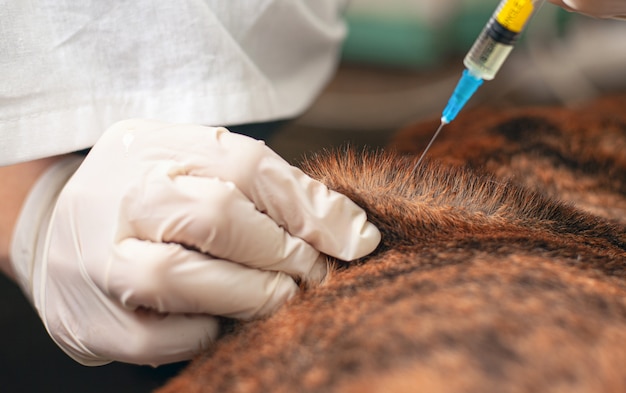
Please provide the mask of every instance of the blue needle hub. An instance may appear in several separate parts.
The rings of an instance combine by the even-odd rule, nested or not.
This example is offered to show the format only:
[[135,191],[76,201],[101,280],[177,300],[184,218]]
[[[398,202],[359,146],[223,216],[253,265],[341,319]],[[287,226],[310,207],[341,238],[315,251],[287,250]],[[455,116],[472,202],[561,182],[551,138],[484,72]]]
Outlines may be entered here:
[[469,70],[465,69],[462,74],[462,76],[459,81],[443,112],[442,118],[442,122],[447,123],[453,121],[463,107],[476,91],[483,83],[483,79],[480,78],[473,75]]

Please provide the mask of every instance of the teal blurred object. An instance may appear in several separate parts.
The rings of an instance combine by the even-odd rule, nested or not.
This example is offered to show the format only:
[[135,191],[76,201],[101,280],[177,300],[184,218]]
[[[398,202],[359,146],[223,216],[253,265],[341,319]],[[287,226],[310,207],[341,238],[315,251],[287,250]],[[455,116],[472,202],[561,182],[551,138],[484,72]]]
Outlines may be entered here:
[[[342,55],[343,60],[356,63],[416,69],[434,66],[451,57],[465,55],[491,15],[498,1],[464,0],[440,22],[436,23],[430,20],[398,12],[378,15],[365,9],[348,10],[346,17],[348,32],[343,48]],[[562,34],[565,30],[570,18],[569,13],[559,10],[554,14],[557,18],[549,23],[555,23]]]
[[446,43],[446,49],[449,53],[463,55],[469,50],[491,16],[498,0],[494,0],[494,2],[482,2],[469,6],[462,7],[460,11],[451,17],[450,21],[447,25],[448,36],[449,38]]
[[348,27],[348,34],[344,43],[342,56],[345,61],[378,65],[397,66],[407,68],[420,68],[436,65],[444,58],[468,49],[493,11],[490,7],[485,6],[471,7],[461,7],[449,16],[449,21],[436,25],[432,22],[404,15],[390,15],[378,16],[366,13],[352,12],[347,14],[346,19]]
[[411,19],[387,19],[370,16],[347,15],[348,34],[344,43],[342,55],[343,59],[348,61],[368,64],[418,67],[435,64],[439,60],[441,49],[437,43],[441,38],[441,32],[428,26]]

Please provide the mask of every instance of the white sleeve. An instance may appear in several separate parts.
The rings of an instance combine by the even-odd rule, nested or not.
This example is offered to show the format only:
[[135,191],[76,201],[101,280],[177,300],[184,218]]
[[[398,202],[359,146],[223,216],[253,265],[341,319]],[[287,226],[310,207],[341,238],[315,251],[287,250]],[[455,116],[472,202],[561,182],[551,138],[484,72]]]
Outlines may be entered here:
[[212,125],[232,125],[294,117],[305,109],[334,72],[340,44],[345,34],[345,26],[341,18],[345,0],[206,0],[202,1],[164,0],[105,1],[93,0],[0,0],[0,143],[0,166],[91,147],[104,130],[116,121],[134,117]]

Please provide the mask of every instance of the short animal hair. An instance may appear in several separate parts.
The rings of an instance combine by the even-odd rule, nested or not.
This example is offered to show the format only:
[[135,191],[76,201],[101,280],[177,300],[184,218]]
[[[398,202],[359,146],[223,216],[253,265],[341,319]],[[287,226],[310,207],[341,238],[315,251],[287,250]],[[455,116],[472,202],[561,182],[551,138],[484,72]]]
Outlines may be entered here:
[[578,112],[550,107],[513,110],[485,117],[481,111],[457,119],[436,142],[427,160],[414,171],[416,159],[436,122],[413,125],[401,131],[388,151],[358,152],[347,148],[307,158],[303,170],[361,205],[384,235],[376,252],[354,263],[335,262],[324,284],[307,288],[267,319],[236,324],[230,332],[158,392],[626,392],[626,214],[625,160],[626,128],[624,98],[601,100]]

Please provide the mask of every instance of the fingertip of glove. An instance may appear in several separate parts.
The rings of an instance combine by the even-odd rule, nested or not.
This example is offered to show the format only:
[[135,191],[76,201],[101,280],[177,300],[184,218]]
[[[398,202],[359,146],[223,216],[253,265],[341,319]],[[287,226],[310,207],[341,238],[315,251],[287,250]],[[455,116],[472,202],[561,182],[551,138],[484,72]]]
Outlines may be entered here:
[[267,298],[266,302],[253,313],[250,317],[251,318],[261,317],[269,315],[273,313],[290,300],[299,292],[299,288],[293,279],[288,275],[280,272],[276,274],[276,278],[272,281],[271,288],[267,288],[266,293]]
[[315,286],[320,285],[324,281],[327,276],[329,269],[329,264],[328,260],[326,256],[321,254],[312,266],[309,272],[302,278],[302,282],[307,286]]
[[344,251],[344,254],[341,259],[345,261],[351,261],[366,256],[375,250],[382,238],[381,232],[379,230],[375,225],[368,221],[366,221],[363,225],[351,247],[347,247]]

